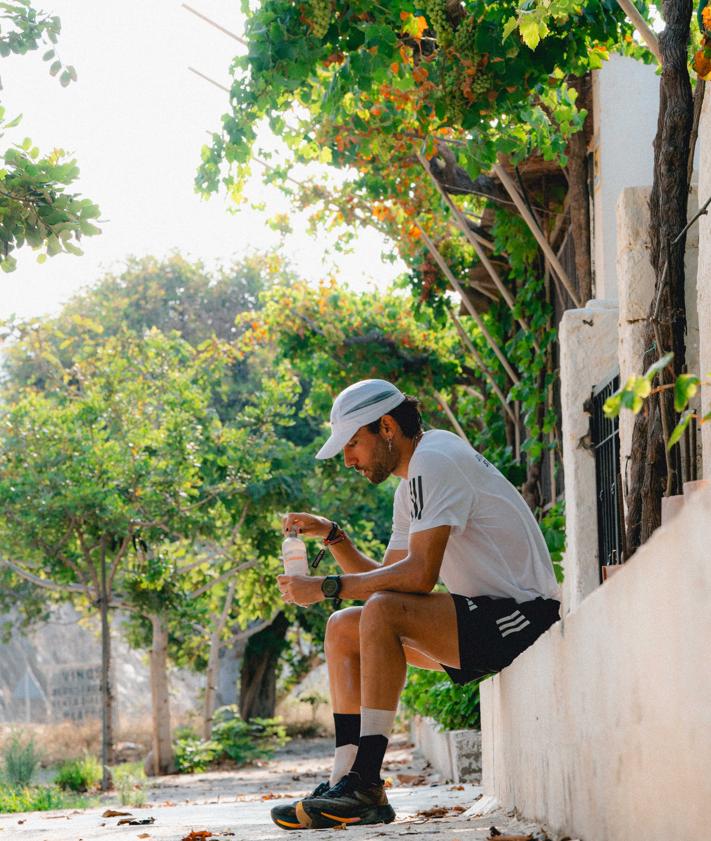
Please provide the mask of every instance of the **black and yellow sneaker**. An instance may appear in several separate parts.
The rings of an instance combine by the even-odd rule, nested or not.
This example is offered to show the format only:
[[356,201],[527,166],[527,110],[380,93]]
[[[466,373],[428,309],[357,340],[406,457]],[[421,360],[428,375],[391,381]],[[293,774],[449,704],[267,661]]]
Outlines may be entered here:
[[296,815],[299,821],[310,828],[322,828],[343,825],[360,825],[382,823],[388,823],[394,820],[395,814],[387,799],[382,781],[375,783],[365,783],[357,772],[351,772],[324,793],[307,798],[296,805]]
[[[287,830],[296,830],[309,828],[309,825],[301,822],[296,814],[296,806],[301,801],[296,801],[291,804],[276,806],[271,809],[271,817],[274,823],[281,828]],[[316,787],[309,797],[317,797],[329,790],[329,782],[323,782]]]

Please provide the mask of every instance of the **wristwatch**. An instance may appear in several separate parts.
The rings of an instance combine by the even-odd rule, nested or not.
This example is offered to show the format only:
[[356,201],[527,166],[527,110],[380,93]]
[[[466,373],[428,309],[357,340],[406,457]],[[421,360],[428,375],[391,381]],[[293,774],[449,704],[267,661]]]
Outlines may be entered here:
[[325,597],[331,599],[338,599],[341,589],[341,578],[338,574],[333,576],[326,576],[321,583],[321,590]]

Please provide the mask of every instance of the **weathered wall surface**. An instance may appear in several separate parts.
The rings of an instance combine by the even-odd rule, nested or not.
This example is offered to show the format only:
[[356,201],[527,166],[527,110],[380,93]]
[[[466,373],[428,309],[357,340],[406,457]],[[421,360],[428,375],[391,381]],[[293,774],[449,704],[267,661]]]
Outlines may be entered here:
[[660,528],[623,568],[505,670],[481,686],[484,788],[506,806],[547,825],[552,832],[593,841],[693,839],[708,836],[708,806],[711,800],[711,672],[708,666],[708,642],[711,637],[711,566],[708,562],[708,529],[711,522],[711,488],[693,494],[676,517]]
[[[711,215],[701,216],[698,225],[699,248],[697,282],[700,347],[700,358],[699,369],[701,374],[707,381],[711,379],[711,313]],[[708,82],[699,132],[700,156],[698,193],[700,203],[704,203],[711,195],[711,95]],[[711,480],[711,423],[705,423],[701,429],[701,435],[703,451],[706,455],[703,461],[703,477]],[[711,387],[707,387],[701,391],[701,401],[702,413],[706,414],[711,411]]]
[[595,293],[597,298],[617,300],[616,256],[617,252],[615,210],[620,192],[625,187],[652,184],[653,154],[652,143],[656,134],[659,90],[659,80],[656,76],[654,67],[620,55],[611,55],[601,70],[593,72],[593,103],[595,134],[593,140],[594,170],[594,237]]
[[593,388],[616,370],[618,345],[617,327],[618,313],[615,303],[594,300],[584,308],[566,311],[559,329],[563,465],[566,485],[566,549],[564,558],[563,613],[573,610],[599,583],[598,561],[595,462],[589,439],[589,416],[583,408]]

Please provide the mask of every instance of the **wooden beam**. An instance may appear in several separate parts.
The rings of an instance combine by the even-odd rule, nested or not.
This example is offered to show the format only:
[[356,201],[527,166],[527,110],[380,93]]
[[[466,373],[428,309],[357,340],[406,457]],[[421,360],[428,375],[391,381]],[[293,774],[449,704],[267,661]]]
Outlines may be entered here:
[[501,156],[499,162],[494,165],[493,170],[498,177],[513,201],[520,214],[525,221],[555,273],[573,302],[578,309],[581,305],[577,293],[556,255],[531,213],[511,178],[501,163]]
[[466,443],[470,443],[462,427],[459,423],[447,401],[441,393],[435,389],[433,392],[435,398],[441,405],[447,417],[457,433]]
[[[450,210],[459,228],[473,248],[497,289],[513,313],[515,309],[515,301],[499,276],[493,265],[479,243],[477,238],[470,228],[463,214],[432,173],[425,158],[418,149],[417,156],[419,161],[423,168],[429,176],[439,193]],[[524,318],[520,316],[515,316],[517,322],[526,333],[533,332]],[[534,337],[533,343],[536,351],[540,353],[540,348]]]
[[658,40],[656,35],[630,0],[617,0],[619,5],[636,28],[645,44],[655,57],[661,66],[662,58]]
[[500,401],[503,408],[515,425],[516,418],[503,392],[496,382],[492,374],[486,366],[480,355],[471,341],[458,318],[454,312],[449,310],[449,314],[462,342],[475,361],[482,373],[489,383]]
[[219,24],[210,18],[183,2],[182,7],[233,39],[244,46],[249,48],[249,43],[244,39]]
[[466,308],[478,326],[490,347],[499,360],[514,384],[518,384],[520,380],[496,342],[489,332],[483,320],[471,301],[466,294],[437,248],[419,223],[414,222],[420,232],[427,247],[452,287],[460,296]]

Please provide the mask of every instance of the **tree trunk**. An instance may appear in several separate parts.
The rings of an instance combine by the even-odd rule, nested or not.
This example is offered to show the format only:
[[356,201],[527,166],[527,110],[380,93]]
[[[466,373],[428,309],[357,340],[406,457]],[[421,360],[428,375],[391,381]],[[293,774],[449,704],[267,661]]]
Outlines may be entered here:
[[216,623],[211,635],[205,688],[203,737],[207,740],[211,739],[215,702],[216,688],[218,673],[221,638],[232,607],[237,581],[236,576],[230,584],[222,611]]
[[241,670],[240,693],[240,715],[245,721],[255,717],[269,718],[274,716],[276,703],[276,667],[280,656],[286,644],[285,638],[289,623],[283,613],[279,613],[268,627],[251,637],[247,644]]
[[149,616],[152,626],[152,644],[150,656],[150,673],[152,704],[152,760],[149,764],[152,775],[171,774],[175,769],[172,750],[171,735],[170,707],[167,666],[168,633],[163,618],[157,615]]
[[[654,176],[650,205],[650,230],[651,258],[656,277],[655,292],[645,331],[645,349],[655,350],[646,358],[645,367],[669,351],[674,351],[673,369],[676,376],[682,372],[685,360],[685,332],[686,328],[684,263],[686,236],[671,244],[686,225],[688,192],[687,169],[693,113],[693,103],[687,64],[687,49],[692,6],[689,0],[666,0],[663,6],[666,27],[659,39],[663,65],[660,87],[660,105],[657,133],[654,144]],[[630,493],[628,499],[627,543],[630,554],[647,539],[661,523],[661,497],[681,492],[682,480],[679,468],[678,446],[667,454],[665,438],[674,427],[676,419],[671,391],[667,391],[648,399],[647,415],[639,414],[634,425],[631,455]],[[661,374],[662,383],[672,378]]]
[[[591,239],[590,201],[588,185],[587,140],[588,133],[584,128],[570,137],[567,150],[568,160],[567,175],[568,179],[571,232],[575,254],[575,265],[578,291],[581,304],[585,304],[592,296]],[[590,110],[587,102],[589,98],[590,76],[569,79],[570,87],[578,92],[577,106]],[[589,124],[593,118],[589,112],[585,124]]]
[[113,697],[110,670],[111,670],[111,649],[110,626],[108,612],[107,572],[106,554],[102,547],[101,558],[101,593],[99,601],[100,605],[101,627],[101,678],[100,689],[102,697],[102,736],[101,743],[102,765],[102,774],[101,789],[105,791],[111,788],[111,778],[110,767],[113,762]]

